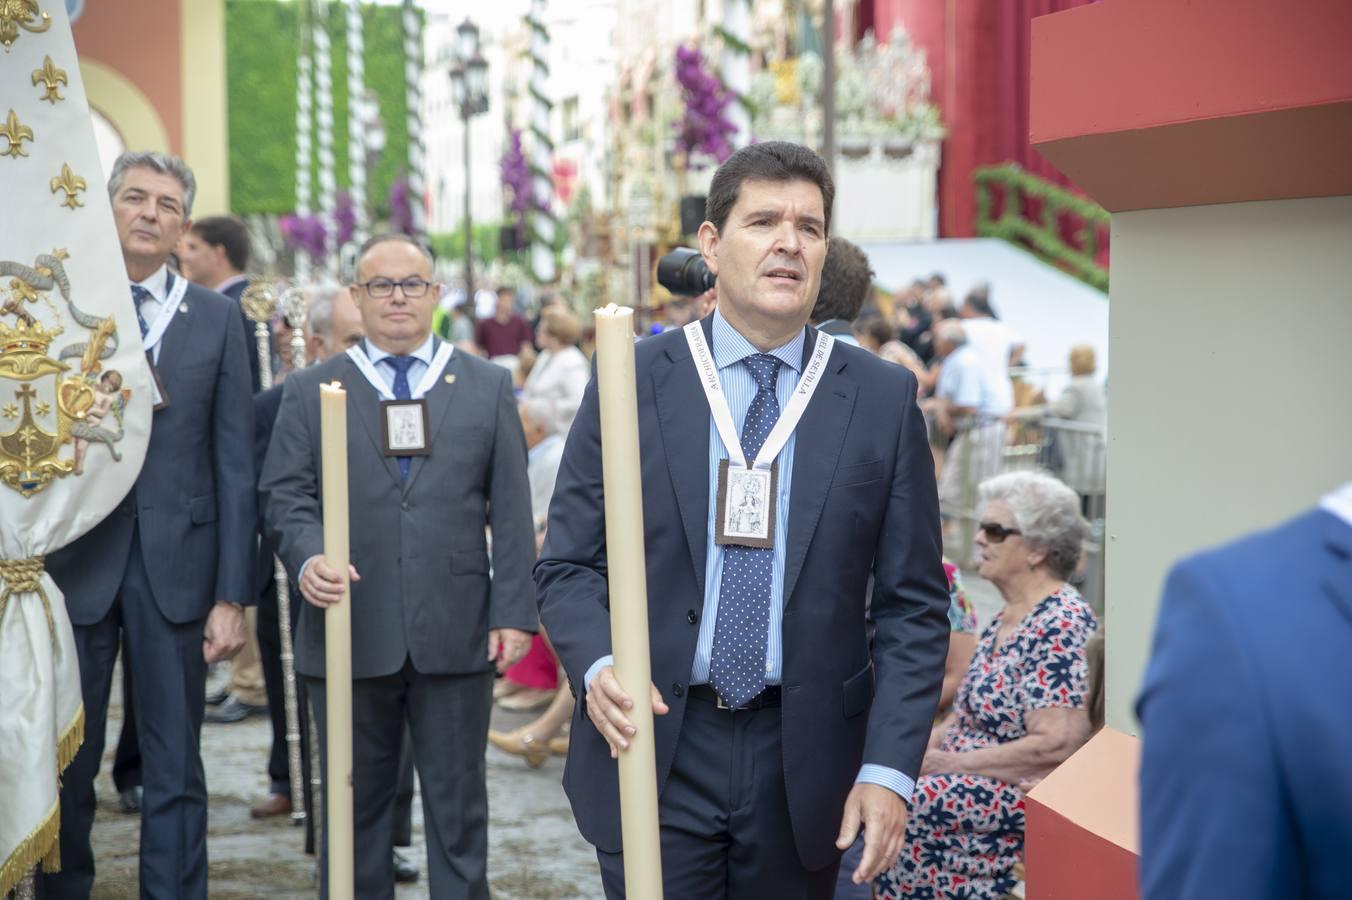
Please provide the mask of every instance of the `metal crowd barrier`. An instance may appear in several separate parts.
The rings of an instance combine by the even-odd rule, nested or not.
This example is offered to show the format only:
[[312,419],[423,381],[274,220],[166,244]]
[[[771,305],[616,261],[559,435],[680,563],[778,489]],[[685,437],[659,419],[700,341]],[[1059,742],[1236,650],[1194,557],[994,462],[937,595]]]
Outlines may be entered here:
[[972,416],[956,421],[954,440],[949,444],[940,476],[941,511],[955,532],[956,542],[945,549],[950,558],[965,568],[975,567],[974,542],[978,521],[978,486],[983,480],[1005,472],[1027,470],[1048,473],[1074,489],[1081,499],[1081,511],[1091,526],[1075,585],[1101,617],[1103,610],[1103,555],[1106,502],[1106,427],[1046,416],[1045,407],[1020,408],[1004,420]]

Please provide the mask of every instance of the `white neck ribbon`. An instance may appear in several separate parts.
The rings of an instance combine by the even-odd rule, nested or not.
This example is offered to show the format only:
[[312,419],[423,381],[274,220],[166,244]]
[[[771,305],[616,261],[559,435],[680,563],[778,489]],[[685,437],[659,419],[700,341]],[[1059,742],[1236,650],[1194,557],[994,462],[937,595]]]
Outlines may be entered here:
[[[451,359],[454,349],[452,344],[442,341],[425,374],[411,394],[412,401],[422,399],[434,385]],[[396,400],[391,389],[360,345],[348,348],[346,353],[383,399],[391,401]]]
[[[761,448],[751,468],[768,470],[796,428],[819,384],[834,343],[832,335],[819,331],[811,356],[794,390],[791,398]],[[704,335],[701,323],[696,320],[683,328],[717,430],[728,451],[731,464],[743,467],[748,466],[718,374],[718,368]]]

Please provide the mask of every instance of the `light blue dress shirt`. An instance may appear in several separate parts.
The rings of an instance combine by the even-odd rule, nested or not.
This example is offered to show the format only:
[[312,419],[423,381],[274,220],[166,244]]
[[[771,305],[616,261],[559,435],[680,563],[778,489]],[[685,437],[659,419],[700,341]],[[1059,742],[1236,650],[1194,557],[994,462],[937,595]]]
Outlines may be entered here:
[[[690,676],[690,684],[708,684],[725,548],[715,542],[717,475],[719,463],[730,456],[710,415],[709,438],[709,509],[706,550],[705,594],[700,629]],[[778,485],[771,592],[771,603],[766,659],[766,684],[780,685],[782,677],[782,623],[784,603],[784,577],[796,434],[791,436],[777,457]],[[711,349],[738,436],[758,387],[748,368],[740,361],[760,352],[716,310],[713,316]],[[791,398],[800,376],[806,332],[800,332],[793,340],[768,352],[782,361],[777,377],[776,394],[782,411]],[[856,781],[883,785],[909,801],[915,785],[913,778],[888,767],[864,763]],[[598,659],[585,674],[586,687],[601,668],[613,664],[613,655]]]
[[[700,631],[691,672],[691,684],[708,684],[721,583],[725,547],[716,543],[716,516],[717,472],[721,462],[730,456],[710,415],[709,472],[709,508],[706,550],[705,595]],[[778,467],[778,478],[769,624],[766,659],[766,684],[780,685],[782,674],[782,625],[784,577],[791,489],[796,435],[792,434],[775,460]],[[761,352],[733,328],[719,312],[714,312],[711,349],[736,430],[740,437],[747,412],[759,388],[743,359]],[[801,371],[805,332],[800,332],[792,341],[768,352],[782,362],[777,374],[776,393],[781,412],[791,399]]]
[[[409,369],[408,376],[410,391],[415,390],[432,362],[435,350],[435,337],[429,335],[425,342],[409,356],[415,358]],[[368,340],[363,340],[363,348],[380,375],[386,387],[392,394],[395,375],[393,367],[381,365],[381,360],[394,355],[378,349]]]

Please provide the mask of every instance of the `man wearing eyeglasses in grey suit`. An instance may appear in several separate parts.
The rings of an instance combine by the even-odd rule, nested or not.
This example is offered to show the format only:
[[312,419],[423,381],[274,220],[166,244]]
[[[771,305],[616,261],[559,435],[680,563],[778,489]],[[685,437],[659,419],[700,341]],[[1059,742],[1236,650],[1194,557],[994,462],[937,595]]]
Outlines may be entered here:
[[[297,672],[306,679],[322,739],[325,722],[324,609],[342,598],[342,579],[324,559],[320,494],[319,385],[338,380],[347,392],[349,477],[356,857],[356,897],[393,898],[392,846],[400,740],[407,721],[421,781],[432,897],[488,898],[485,756],[494,666],[501,670],[522,656],[537,625],[530,574],[534,545],[524,439],[508,371],[446,345],[431,334],[431,322],[440,286],[430,281],[432,261],[425,248],[401,234],[369,240],[358,255],[357,282],[349,288],[363,319],[367,339],[346,353],[289,376],[260,482],[267,531],[277,542],[280,557],[304,595],[295,653]],[[485,534],[492,530],[492,567]]]

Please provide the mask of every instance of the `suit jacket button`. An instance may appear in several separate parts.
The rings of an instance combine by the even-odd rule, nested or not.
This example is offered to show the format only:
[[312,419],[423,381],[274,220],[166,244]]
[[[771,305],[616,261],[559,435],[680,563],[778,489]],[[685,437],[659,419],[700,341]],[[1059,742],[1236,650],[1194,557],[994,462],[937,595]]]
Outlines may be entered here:
[[678,682],[679,683],[673,683],[672,690],[673,695],[678,698],[682,697],[684,693],[684,688],[682,684]]
[[687,613],[687,620],[690,624],[695,625],[698,621],[698,613],[694,609],[690,609]]
[[401,503],[401,509],[404,511],[409,511],[410,507],[409,503],[405,501]]

